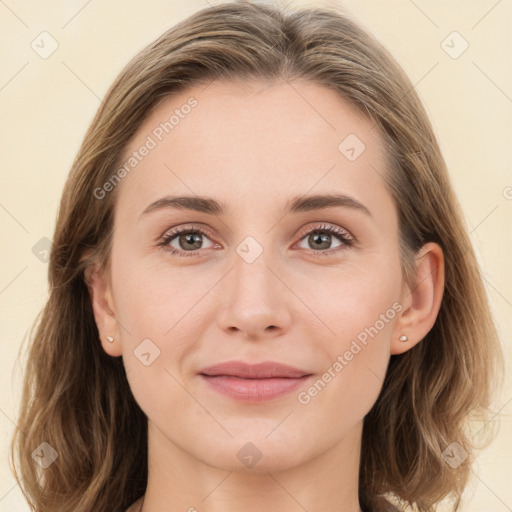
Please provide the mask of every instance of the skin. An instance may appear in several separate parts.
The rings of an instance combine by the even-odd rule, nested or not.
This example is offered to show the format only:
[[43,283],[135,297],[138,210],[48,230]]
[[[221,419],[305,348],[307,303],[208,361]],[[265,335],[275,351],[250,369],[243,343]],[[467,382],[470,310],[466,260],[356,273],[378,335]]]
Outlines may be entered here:
[[[180,510],[215,512],[278,510],[285,512],[359,512],[358,477],[363,419],[378,398],[391,355],[408,351],[431,330],[439,310],[444,283],[443,255],[439,246],[430,242],[419,251],[416,266],[420,284],[412,290],[404,282],[400,265],[397,211],[382,178],[387,169],[382,137],[372,122],[360,116],[333,91],[311,82],[241,84],[215,81],[206,87],[193,87],[164,101],[141,126],[124,156],[140,148],[155,128],[193,95],[199,104],[118,184],[110,279],[98,268],[88,269],[94,312],[104,350],[114,358],[122,355],[132,393],[149,420],[149,476],[143,511]],[[369,328],[398,301],[401,309],[306,405],[298,401],[298,391],[260,404],[239,403],[210,389],[196,374],[204,367],[228,360],[277,361],[304,369],[320,378],[365,328]],[[372,216],[350,207],[334,207],[282,216],[286,202],[294,196],[341,192],[366,205]],[[219,216],[168,207],[140,215],[147,206],[166,195],[204,195],[225,203],[226,214]],[[170,243],[174,249],[199,253],[189,257],[176,256],[158,246],[159,239],[173,228],[193,224],[210,234],[199,235],[199,249],[177,236]],[[357,242],[346,246],[334,233],[320,249],[308,235],[299,236],[301,229],[324,225],[343,227]],[[348,134],[356,134],[367,146],[357,159],[350,162],[337,148]],[[160,349],[160,355],[147,367],[133,353],[147,337]],[[250,264],[235,249],[250,235],[264,251]],[[236,454],[250,441],[263,456],[252,468],[245,467]],[[409,341],[398,341],[403,333]]]

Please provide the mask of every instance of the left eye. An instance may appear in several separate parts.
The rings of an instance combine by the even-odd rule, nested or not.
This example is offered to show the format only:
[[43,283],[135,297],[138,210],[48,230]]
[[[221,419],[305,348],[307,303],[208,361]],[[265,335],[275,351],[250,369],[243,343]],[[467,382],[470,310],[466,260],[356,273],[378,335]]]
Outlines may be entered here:
[[[317,226],[309,229],[301,233],[300,243],[304,240],[311,245],[316,253],[328,255],[341,250],[346,246],[352,246],[354,242],[353,238],[348,232],[341,228],[327,225],[328,226]],[[197,228],[178,228],[164,236],[160,244],[164,249],[170,251],[172,255],[176,255],[185,257],[197,255],[199,250],[203,242],[203,237],[209,240],[208,234],[201,229]],[[341,242],[335,248],[332,252],[326,245],[331,245],[333,236]],[[171,245],[176,239],[178,247]],[[213,241],[210,248],[214,246]]]
[[[331,256],[346,248],[354,245],[355,241],[354,237],[347,231],[337,226],[327,225],[320,225],[303,231],[299,236],[301,237],[301,241],[305,239],[307,244],[315,249],[322,249],[320,250],[314,250],[313,253],[316,256]],[[342,242],[333,249],[325,246],[330,245],[333,236]]]
[[341,241],[335,248],[345,245],[352,245],[352,240],[345,231],[340,231],[338,228],[328,227],[316,228],[307,232],[301,239],[301,241],[305,240],[307,245],[313,246],[313,248],[327,250],[333,247],[325,247],[331,245],[333,237]]

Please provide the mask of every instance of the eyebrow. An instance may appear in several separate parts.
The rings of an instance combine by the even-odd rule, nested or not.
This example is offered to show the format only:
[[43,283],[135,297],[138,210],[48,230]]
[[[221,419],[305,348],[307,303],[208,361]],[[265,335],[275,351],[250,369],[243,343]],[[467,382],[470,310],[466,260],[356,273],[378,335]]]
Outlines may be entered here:
[[[360,211],[371,217],[372,215],[368,208],[360,202],[354,198],[344,194],[319,194],[315,195],[294,197],[286,203],[283,214],[306,212],[335,207],[340,207],[349,208]],[[225,206],[223,202],[219,202],[212,198],[201,196],[166,196],[154,202],[144,209],[141,215],[147,214],[154,211],[171,208],[190,210],[217,216],[221,215],[225,213]]]

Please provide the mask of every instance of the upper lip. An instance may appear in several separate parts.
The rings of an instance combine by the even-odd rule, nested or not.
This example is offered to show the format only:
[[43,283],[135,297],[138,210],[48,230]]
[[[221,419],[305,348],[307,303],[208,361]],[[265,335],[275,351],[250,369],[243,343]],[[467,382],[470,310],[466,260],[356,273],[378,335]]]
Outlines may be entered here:
[[209,376],[220,376],[220,375],[244,378],[264,379],[265,378],[299,378],[304,376],[311,375],[311,373],[291,366],[272,361],[264,362],[257,364],[249,364],[242,361],[228,361],[203,369],[198,373]]

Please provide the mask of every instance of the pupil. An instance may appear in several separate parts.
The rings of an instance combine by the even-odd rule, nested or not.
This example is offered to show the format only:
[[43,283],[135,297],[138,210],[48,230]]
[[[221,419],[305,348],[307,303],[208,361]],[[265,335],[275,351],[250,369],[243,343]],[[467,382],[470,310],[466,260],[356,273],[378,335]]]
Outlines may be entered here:
[[328,234],[321,234],[316,233],[316,234],[312,235],[316,245],[318,241],[321,246],[323,244],[321,243],[327,244],[327,247],[322,247],[324,248],[328,248],[330,235]]
[[[194,243],[201,245],[200,235],[196,233],[192,233],[184,236],[185,239],[187,244],[191,244],[194,245]],[[193,248],[197,248],[199,247],[195,247]],[[195,238],[195,242],[194,240]]]

